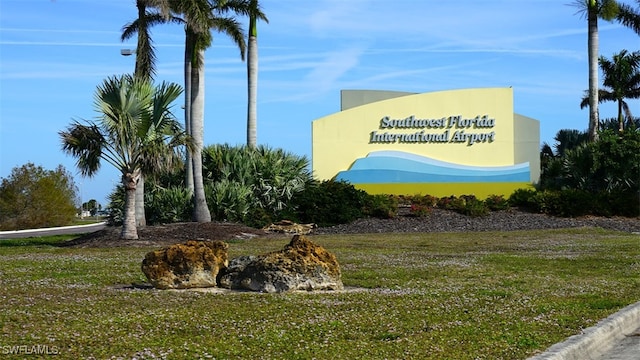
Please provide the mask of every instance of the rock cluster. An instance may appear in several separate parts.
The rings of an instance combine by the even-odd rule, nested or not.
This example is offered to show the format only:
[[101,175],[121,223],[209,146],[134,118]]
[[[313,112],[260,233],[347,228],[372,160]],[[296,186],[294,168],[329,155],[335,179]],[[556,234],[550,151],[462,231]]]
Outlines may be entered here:
[[219,241],[189,241],[148,253],[142,264],[142,270],[154,287],[162,289],[205,287],[217,286],[229,289],[263,292],[285,292],[299,290],[343,290],[340,268],[335,255],[301,235],[295,235],[290,242],[282,250],[256,256],[244,256],[227,261],[227,244]]

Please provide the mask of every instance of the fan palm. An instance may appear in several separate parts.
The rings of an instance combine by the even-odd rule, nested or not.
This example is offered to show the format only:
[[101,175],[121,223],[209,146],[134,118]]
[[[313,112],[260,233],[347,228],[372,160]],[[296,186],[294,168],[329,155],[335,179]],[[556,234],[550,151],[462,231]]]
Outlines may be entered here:
[[180,146],[189,145],[190,141],[171,111],[171,104],[182,92],[181,86],[173,83],[163,83],[155,88],[150,82],[126,75],[119,77],[109,77],[96,89],[94,108],[100,114],[96,121],[74,122],[66,130],[59,133],[64,151],[77,159],[76,164],[82,175],[93,176],[100,169],[102,159],[120,171],[122,184],[126,192],[121,239],[138,239],[135,217],[135,197],[137,184],[144,168],[166,169],[178,162],[179,157],[176,151]]
[[[599,63],[603,73],[603,84],[606,89],[600,89],[598,98],[600,102],[609,101],[616,101],[618,104],[618,129],[621,133],[624,129],[625,115],[628,120],[632,120],[632,115],[628,104],[624,99],[636,99],[640,98],[640,51],[630,53],[626,50],[622,50],[621,52],[613,56],[612,60],[600,56]],[[581,103],[581,108],[588,106],[588,97],[584,97]]]

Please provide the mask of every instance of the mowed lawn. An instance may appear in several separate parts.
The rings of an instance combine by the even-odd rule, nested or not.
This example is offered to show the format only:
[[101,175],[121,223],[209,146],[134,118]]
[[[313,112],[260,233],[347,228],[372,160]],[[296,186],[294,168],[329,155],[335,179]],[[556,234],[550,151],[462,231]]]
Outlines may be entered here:
[[[250,293],[215,294],[192,291],[166,291],[126,288],[129,284],[147,281],[139,268],[145,253],[156,248],[62,248],[51,245],[56,241],[24,240],[0,241],[0,352],[3,358],[22,358],[30,350],[33,355],[56,352],[58,359],[199,359],[524,359],[590,326],[627,305],[640,301],[640,235],[585,228],[581,229],[510,232],[346,235],[309,237],[337,255],[348,292],[268,294]],[[230,243],[230,257],[280,250],[291,238],[264,240],[238,240]]]

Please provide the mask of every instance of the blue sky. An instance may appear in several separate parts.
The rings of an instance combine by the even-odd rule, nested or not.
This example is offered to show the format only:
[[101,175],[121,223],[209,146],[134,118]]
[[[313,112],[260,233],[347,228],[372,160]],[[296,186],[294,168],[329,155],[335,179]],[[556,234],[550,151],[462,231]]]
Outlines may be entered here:
[[[270,24],[259,23],[259,81],[258,142],[311,158],[311,120],[339,111],[341,89],[366,89],[420,92],[479,87],[513,87],[515,112],[540,120],[542,141],[551,143],[557,131],[565,128],[585,130],[589,111],[579,107],[580,100],[588,86],[586,21],[571,4],[575,0],[447,0],[396,0],[392,2],[380,0],[261,0]],[[133,72],[135,58],[120,56],[120,48],[135,48],[135,41],[120,43],[121,27],[136,17],[135,0],[0,0],[0,177],[6,178],[13,168],[31,162],[50,170],[60,165],[76,175],[75,160],[62,152],[58,133],[75,119],[94,119],[93,97],[97,85],[110,76]],[[246,140],[246,64],[241,62],[238,49],[221,34],[214,34],[213,46],[206,53],[205,143],[243,144]],[[158,81],[182,82],[184,29],[176,24],[154,28],[153,36],[158,52]],[[609,57],[623,49],[640,50],[640,40],[635,33],[617,24],[601,21],[600,26],[600,54]],[[119,180],[119,174],[105,163],[99,173],[91,180],[75,175],[83,200],[94,199],[105,205],[107,195]],[[600,110],[601,118],[616,117],[614,104],[603,104]],[[633,115],[640,116],[640,101],[630,102]],[[176,104],[175,113],[182,120],[181,104]]]

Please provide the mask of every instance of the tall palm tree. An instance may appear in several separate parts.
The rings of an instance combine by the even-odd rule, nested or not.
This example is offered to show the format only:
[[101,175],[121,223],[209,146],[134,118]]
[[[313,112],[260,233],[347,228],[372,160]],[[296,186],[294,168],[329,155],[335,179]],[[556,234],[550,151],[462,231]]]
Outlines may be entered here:
[[168,15],[164,15],[158,12],[150,12],[146,9],[152,6],[159,1],[145,0],[136,0],[136,4],[138,15],[135,20],[123,26],[122,30],[121,41],[126,41],[137,35],[136,59],[134,76],[148,80],[152,80],[155,74],[155,67],[156,57],[152,39],[151,40],[150,28],[155,25],[166,22]]
[[[212,38],[211,30],[226,34],[239,46],[243,60],[246,44],[245,46],[244,34],[240,25],[234,18],[221,16],[224,13],[246,7],[246,1],[238,0],[171,0],[171,9],[184,17],[185,29],[185,127],[194,140],[193,149],[189,160],[192,171],[193,196],[194,200],[194,222],[211,222],[211,215],[206,203],[202,173],[202,151],[204,143],[204,93],[205,89],[204,74],[205,51],[212,43]],[[187,185],[192,180],[187,179]]]
[[[137,41],[135,67],[134,76],[141,79],[151,81],[155,74],[155,68],[156,56],[150,32],[151,27],[171,20],[168,4],[168,0],[136,0],[136,4],[138,15],[135,20],[125,25],[122,29],[121,41],[125,41],[137,35]],[[136,224],[140,227],[146,226],[145,210],[144,203],[144,187],[145,183],[143,174],[141,174],[137,187],[135,213],[136,211]],[[160,11],[147,12],[148,7],[155,7]],[[153,172],[154,169],[143,169],[143,173]]]
[[631,29],[639,35],[640,35],[640,0],[636,0],[639,8],[633,9],[630,5],[624,4],[619,4],[619,11],[616,17],[616,20],[625,26]]
[[589,127],[588,132],[590,141],[596,141],[598,137],[599,114],[598,109],[598,83],[599,79],[598,72],[599,41],[598,26],[598,19],[612,20],[616,15],[618,11],[618,3],[614,0],[576,0],[575,5],[579,8],[579,12],[586,14],[588,26],[588,57],[589,79]]
[[[619,53],[614,55],[612,61],[602,56],[598,60],[603,73],[603,86],[607,88],[599,90],[599,102],[616,101],[618,104],[618,130],[623,133],[625,116],[627,120],[632,121],[632,115],[629,107],[625,99],[636,99],[640,98],[640,51],[630,53],[626,50],[623,50]],[[583,98],[581,108],[588,106],[588,98]]]
[[97,89],[95,96],[95,107],[100,116],[96,122],[85,120],[85,124],[76,121],[60,133],[63,151],[77,158],[76,165],[84,176],[93,176],[99,169],[103,160],[115,167],[121,172],[121,179],[126,194],[121,239],[138,239],[135,218],[135,197],[137,184],[143,168],[155,167],[159,169],[168,168],[177,157],[176,150],[179,146],[189,145],[189,140],[171,111],[171,104],[182,92],[181,86],[173,83],[163,83],[155,88],[150,82],[126,75],[107,79]]
[[261,10],[258,0],[249,0],[249,29],[247,49],[247,70],[248,92],[247,127],[247,145],[252,148],[255,148],[257,143],[257,96],[258,62],[257,24],[257,20],[262,20],[268,23],[268,20],[265,15]]

